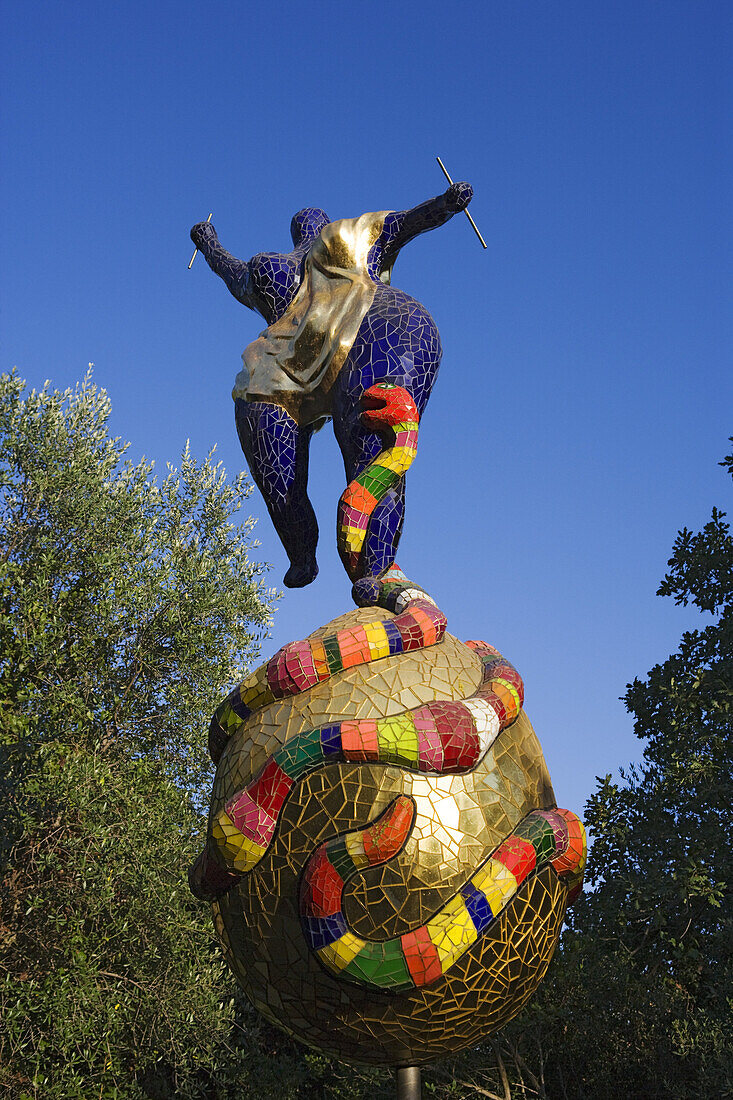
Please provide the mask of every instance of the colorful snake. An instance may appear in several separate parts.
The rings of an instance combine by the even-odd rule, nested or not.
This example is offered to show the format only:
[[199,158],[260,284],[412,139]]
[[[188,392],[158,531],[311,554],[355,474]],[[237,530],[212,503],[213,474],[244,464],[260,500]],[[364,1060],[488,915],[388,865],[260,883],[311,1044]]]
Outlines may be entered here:
[[[378,819],[361,829],[322,843],[307,863],[301,883],[300,910],[305,940],[325,968],[345,979],[393,991],[428,984],[444,974],[481,937],[530,875],[549,863],[567,883],[570,901],[581,888],[585,857],[585,834],[580,820],[567,810],[535,810],[482,863],[466,884],[420,928],[385,942],[364,941],[351,932],[341,909],[344,886],[356,873],[391,860],[402,849],[411,831],[415,809],[411,798],[399,795]],[[460,774],[474,769],[503,730],[517,719],[523,704],[523,681],[511,664],[486,642],[467,642],[482,662],[481,683],[470,697],[457,701],[434,701],[383,719],[340,720],[295,735],[271,755],[249,784],[236,793],[212,819],[209,840],[189,877],[196,896],[213,900],[260,863],[272,844],[284,804],[298,781],[318,768],[339,763],[379,763],[434,775]],[[339,548],[355,582],[352,595],[359,606],[381,606],[395,617],[346,628],[324,638],[289,643],[225,699],[212,718],[208,745],[217,763],[228,740],[255,711],[273,701],[306,691],[342,670],[441,642],[447,621],[428,594],[410,582],[395,564],[378,577],[359,578],[359,556],[371,512],[408,466],[416,449],[417,413],[408,392],[391,384],[371,388],[368,400],[381,408],[368,411],[373,418],[386,417],[398,443],[383,452],[346,490],[339,506]]]
[[300,892],[301,921],[307,943],[329,972],[358,983],[398,992],[429,984],[444,975],[489,928],[531,873],[550,863],[567,883],[571,902],[581,889],[585,849],[584,829],[577,816],[563,809],[532,811],[490,856],[484,859],[467,883],[429,920],[415,930],[385,941],[365,941],[350,930],[342,909],[345,884],[360,871],[385,863],[398,854],[409,834],[416,813],[412,798],[400,796],[369,827],[328,840],[318,848],[306,865]]
[[389,439],[389,444],[347,487],[339,501],[337,516],[337,546],[342,561],[350,578],[354,581],[360,576],[360,558],[372,514],[390,490],[396,486],[414,460],[417,450],[419,416],[414,400],[405,388],[383,381],[368,388],[361,397],[362,411],[361,418],[362,424]]

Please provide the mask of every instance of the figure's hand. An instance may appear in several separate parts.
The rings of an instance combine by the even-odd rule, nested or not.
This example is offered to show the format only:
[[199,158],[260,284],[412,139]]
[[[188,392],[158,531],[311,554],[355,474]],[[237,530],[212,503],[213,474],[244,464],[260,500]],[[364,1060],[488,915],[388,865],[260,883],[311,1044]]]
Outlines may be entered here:
[[473,190],[470,184],[464,181],[460,181],[452,184],[445,193],[445,198],[450,209],[456,212],[460,212],[467,208],[473,196]]
[[215,228],[210,222],[197,223],[190,231],[190,238],[199,250],[204,242],[218,239]]

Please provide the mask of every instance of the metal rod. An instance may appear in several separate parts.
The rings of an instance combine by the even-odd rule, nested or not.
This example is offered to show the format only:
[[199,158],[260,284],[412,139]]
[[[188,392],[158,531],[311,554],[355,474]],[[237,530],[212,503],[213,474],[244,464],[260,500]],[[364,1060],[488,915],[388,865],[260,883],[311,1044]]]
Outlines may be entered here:
[[421,1100],[421,1071],[419,1066],[399,1067],[396,1072],[397,1090],[397,1100]]
[[[194,261],[199,250],[198,246],[194,251],[191,259],[188,266],[189,271],[191,269]],[[208,224],[210,222],[213,215],[213,212],[208,215],[207,222]]]
[[[467,208],[464,211],[484,249],[486,249],[487,245],[477,226]],[[435,156],[437,161],[448,181],[452,185],[454,181],[452,179],[439,156]]]

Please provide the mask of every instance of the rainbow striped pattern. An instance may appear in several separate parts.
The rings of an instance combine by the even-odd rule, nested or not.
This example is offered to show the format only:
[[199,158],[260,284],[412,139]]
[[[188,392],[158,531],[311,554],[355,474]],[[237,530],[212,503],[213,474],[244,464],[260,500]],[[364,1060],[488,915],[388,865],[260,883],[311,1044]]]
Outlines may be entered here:
[[458,701],[435,701],[387,718],[342,721],[297,734],[271,756],[251,783],[228,802],[212,821],[211,838],[220,862],[230,873],[241,875],[250,871],[262,859],[272,841],[281,809],[293,787],[305,774],[330,763],[371,762],[397,766],[409,771],[436,774],[456,774],[472,770],[481,760],[502,729],[516,720],[523,702],[523,683],[517,671],[492,647],[483,642],[469,642],[484,666],[481,683],[472,697]]
[[410,582],[395,564],[379,578],[358,582],[365,589],[360,598],[362,604],[378,605],[397,614],[394,618],[345,629],[325,638],[293,642],[281,648],[267,664],[261,666],[225,699],[214,714],[209,733],[209,748],[214,764],[218,762],[226,742],[255,711],[277,699],[303,692],[343,670],[378,659],[430,646],[441,641],[446,629],[446,618],[428,594]]
[[360,559],[371,516],[377,506],[404,475],[416,456],[417,450],[419,415],[413,399],[407,390],[393,383],[383,382],[369,387],[362,396],[361,403],[365,408],[361,415],[362,424],[376,432],[391,436],[391,442],[347,487],[340,499],[337,514],[337,546],[342,561],[350,578],[354,581],[360,574]]
[[578,817],[565,809],[532,811],[484,862],[461,889],[434,916],[417,929],[385,941],[365,941],[350,930],[343,912],[343,892],[348,880],[366,869],[386,862],[399,852],[411,830],[415,809],[412,799],[400,795],[376,821],[367,827],[330,840],[318,847],[306,866],[300,890],[300,916],[306,941],[324,967],[335,975],[368,987],[397,992],[430,984],[440,978],[483,936],[530,875],[549,863],[568,884],[570,901],[580,889],[586,854],[585,830]]

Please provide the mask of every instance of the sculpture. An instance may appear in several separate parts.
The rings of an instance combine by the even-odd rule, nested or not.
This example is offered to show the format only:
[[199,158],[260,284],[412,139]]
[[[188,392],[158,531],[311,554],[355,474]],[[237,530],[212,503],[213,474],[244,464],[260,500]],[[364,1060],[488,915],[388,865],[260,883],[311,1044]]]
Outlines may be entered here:
[[[237,300],[260,313],[269,326],[243,353],[244,368],[234,384],[235,414],[240,441],[253,477],[264,498],[291,565],[283,581],[289,587],[303,587],[316,577],[317,520],[307,495],[308,453],[313,430],[331,416],[350,484],[374,460],[383,447],[371,427],[362,423],[362,395],[376,383],[389,381],[407,390],[421,416],[437,375],[441,354],[440,338],[433,319],[421,304],[389,284],[390,272],[401,249],[420,234],[441,225],[467,206],[473,193],[468,183],[455,183],[442,195],[408,211],[375,213],[333,222],[318,208],[305,208],[292,217],[291,230],[294,248],[290,253],[259,253],[246,263],[233,257],[220,244],[212,223],[200,223],[190,232],[194,243]],[[361,575],[377,575],[393,563],[404,517],[404,479],[391,486],[373,513],[363,546]]]
[[291,562],[286,584],[305,585],[314,578],[317,525],[306,494],[308,443],[319,418],[332,416],[349,483],[338,504],[337,540],[358,609],[282,649],[226,698],[212,718],[208,745],[217,767],[207,843],[189,878],[195,895],[213,901],[216,923],[230,963],[253,1003],[272,1020],[306,1042],[345,1058],[411,1067],[471,1044],[515,1015],[540,982],[556,944],[567,902],[581,889],[585,852],[584,828],[575,814],[557,808],[539,743],[523,711],[523,683],[515,668],[487,642],[460,643],[447,633],[445,617],[428,594],[404,575],[394,561],[404,514],[404,474],[415,457],[420,419],[438,370],[441,341],[424,307],[380,282],[404,243],[468,205],[470,185],[454,184],[444,195],[410,211],[329,223],[324,213],[309,207],[293,218],[293,253],[260,255],[244,265],[223,251],[209,222],[194,227],[192,238],[238,299],[261,311],[271,325],[243,354],[246,371],[233,390],[240,441]]

